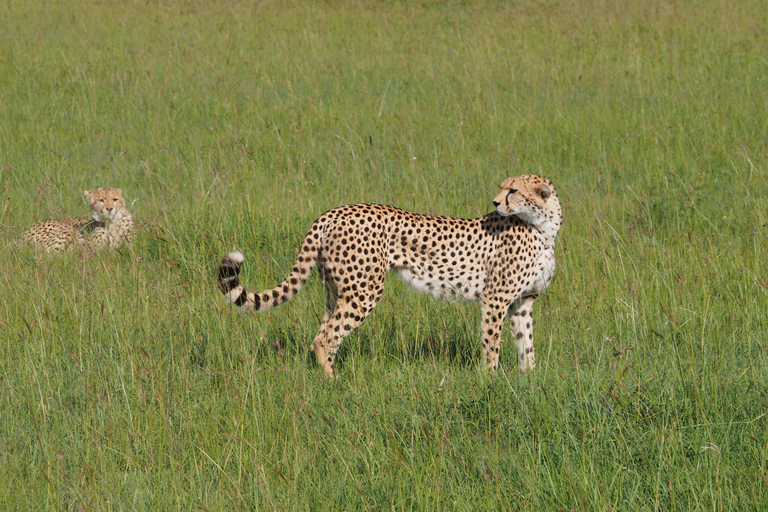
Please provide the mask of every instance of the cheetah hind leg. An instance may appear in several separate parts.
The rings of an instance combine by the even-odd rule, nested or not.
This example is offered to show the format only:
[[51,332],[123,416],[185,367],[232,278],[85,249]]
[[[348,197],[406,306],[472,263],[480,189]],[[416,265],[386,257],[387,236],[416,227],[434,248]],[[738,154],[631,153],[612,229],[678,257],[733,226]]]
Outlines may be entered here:
[[535,357],[532,325],[533,321],[533,316],[532,309],[535,297],[525,297],[516,300],[510,307],[508,311],[508,315],[512,332],[516,343],[518,356],[519,368],[523,371],[527,371],[535,368]]
[[326,375],[330,377],[335,377],[332,366],[330,374],[326,366],[329,360],[328,347],[329,346],[327,333],[328,323],[336,310],[337,298],[335,287],[331,281],[330,282],[321,270],[321,278],[326,290],[326,302],[324,315],[317,334],[313,342],[313,346],[318,362],[325,371]]
[[358,291],[355,295],[337,298],[335,307],[328,320],[323,322],[314,343],[315,350],[318,362],[322,367],[327,377],[332,378],[336,377],[334,362],[337,352],[343,340],[355,329],[359,327],[378,301],[380,296],[361,295]]

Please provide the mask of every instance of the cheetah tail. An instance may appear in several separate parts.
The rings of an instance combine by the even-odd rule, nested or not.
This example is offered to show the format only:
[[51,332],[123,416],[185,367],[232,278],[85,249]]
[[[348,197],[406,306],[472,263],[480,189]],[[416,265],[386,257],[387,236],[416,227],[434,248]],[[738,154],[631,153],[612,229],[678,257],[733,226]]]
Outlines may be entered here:
[[316,223],[310,230],[303,241],[301,249],[291,273],[280,285],[273,289],[255,293],[248,292],[241,284],[239,278],[240,269],[244,261],[244,257],[240,251],[229,252],[222,260],[218,270],[218,283],[227,301],[247,311],[263,311],[282,304],[293,298],[302,288],[309,276],[312,269],[316,265],[318,252],[322,234],[322,227]]

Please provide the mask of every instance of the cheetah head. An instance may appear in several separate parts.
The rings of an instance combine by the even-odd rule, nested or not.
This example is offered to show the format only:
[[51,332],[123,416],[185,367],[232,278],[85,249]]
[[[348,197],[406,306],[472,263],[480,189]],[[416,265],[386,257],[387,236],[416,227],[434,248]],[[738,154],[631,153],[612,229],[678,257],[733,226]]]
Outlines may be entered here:
[[127,211],[125,201],[123,198],[121,189],[107,187],[103,187],[92,191],[85,191],[84,196],[89,200],[92,218],[98,222],[113,221],[121,219]]
[[536,228],[540,228],[549,223],[558,229],[562,219],[560,205],[553,184],[546,178],[535,175],[528,174],[515,177],[507,178],[501,185],[502,191],[494,198],[493,203],[498,213],[504,216],[514,215]]

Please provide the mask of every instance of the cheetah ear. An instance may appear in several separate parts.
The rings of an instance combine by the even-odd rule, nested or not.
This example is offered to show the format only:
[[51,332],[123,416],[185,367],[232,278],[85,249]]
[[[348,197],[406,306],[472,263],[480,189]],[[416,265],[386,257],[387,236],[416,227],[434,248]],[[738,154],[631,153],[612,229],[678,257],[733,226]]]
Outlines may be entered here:
[[545,184],[541,184],[536,188],[536,192],[544,199],[546,199],[552,194],[552,190],[549,186]]
[[87,190],[84,191],[84,195],[86,198],[90,198],[91,192]]
[[118,188],[117,190],[116,188],[116,192],[120,195],[122,195],[122,189]]

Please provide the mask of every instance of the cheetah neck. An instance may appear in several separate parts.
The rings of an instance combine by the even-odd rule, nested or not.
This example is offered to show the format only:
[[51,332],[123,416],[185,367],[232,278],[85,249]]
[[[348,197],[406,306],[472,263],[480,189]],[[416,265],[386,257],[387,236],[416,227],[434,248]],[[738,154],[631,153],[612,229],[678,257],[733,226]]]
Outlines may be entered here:
[[130,213],[125,212],[119,219],[111,219],[106,221],[102,224],[104,231],[110,238],[115,240],[123,238],[131,232],[133,228],[133,222]]
[[132,222],[132,218],[130,213],[124,211],[119,217],[111,219],[105,219],[102,223],[107,229],[113,226],[117,226]]
[[559,232],[560,225],[548,219],[538,223],[533,223],[530,225],[542,234],[543,238],[543,243],[545,250],[549,249],[554,250],[555,245],[558,232]]
[[543,243],[545,248],[554,248],[558,232],[560,228],[560,222],[557,216],[547,212],[538,209],[526,208],[513,213],[516,217],[535,229],[543,236]]

